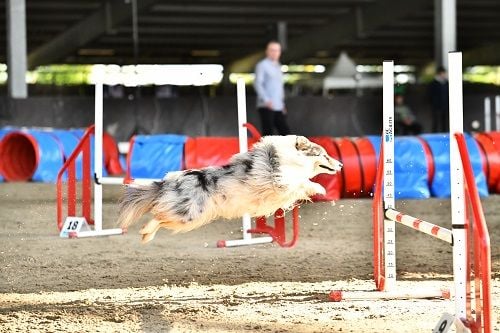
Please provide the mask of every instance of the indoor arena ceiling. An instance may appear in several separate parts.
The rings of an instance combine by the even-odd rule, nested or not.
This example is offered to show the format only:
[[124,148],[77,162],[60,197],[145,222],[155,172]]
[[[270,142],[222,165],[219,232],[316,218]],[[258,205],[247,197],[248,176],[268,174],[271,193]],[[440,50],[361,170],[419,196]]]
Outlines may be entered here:
[[[105,63],[126,64],[137,63],[185,64],[218,63],[229,67],[234,71],[250,71],[256,59],[261,57],[264,44],[273,34],[278,22],[287,22],[288,48],[282,58],[284,63],[298,63],[327,64],[333,62],[341,51],[345,50],[358,64],[378,64],[384,59],[394,59],[403,64],[425,65],[433,61],[434,53],[434,29],[433,0],[404,1],[400,0],[137,0],[137,46],[134,51],[132,0],[26,0],[28,60],[30,69],[40,65],[59,63]],[[500,0],[457,0],[457,47],[464,52],[465,64],[500,64]],[[0,51],[0,61],[5,62],[6,46],[5,0],[1,0],[3,29]]]

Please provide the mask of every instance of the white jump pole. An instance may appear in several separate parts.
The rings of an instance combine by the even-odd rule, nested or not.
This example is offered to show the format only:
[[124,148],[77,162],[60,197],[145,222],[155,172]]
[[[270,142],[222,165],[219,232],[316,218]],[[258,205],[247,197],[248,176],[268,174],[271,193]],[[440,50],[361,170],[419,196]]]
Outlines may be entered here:
[[463,133],[463,98],[462,75],[462,52],[451,52],[448,54],[449,68],[449,122],[450,171],[451,185],[451,208],[453,243],[453,267],[455,290],[455,315],[462,319],[466,319],[466,313],[467,297],[466,293],[467,287],[467,244],[465,224],[466,216],[466,212],[463,169],[457,143],[454,137],[454,133]]
[[[394,61],[383,61],[383,128],[384,173],[383,189],[385,211],[386,210],[395,208],[394,169]],[[396,280],[396,255],[395,222],[384,217],[384,259],[386,280],[385,281],[385,290],[390,291],[395,288]]]
[[500,95],[496,95],[498,96],[495,96],[495,125],[496,125],[495,129],[496,131],[500,131]]
[[94,148],[94,189],[93,193],[94,199],[94,230],[90,230],[80,231],[75,234],[77,238],[123,234],[124,230],[120,228],[108,229],[103,229],[102,224],[102,188],[103,148],[103,83],[99,80],[95,85],[95,113]]
[[[238,121],[239,152],[244,153],[248,151],[248,140],[247,129],[243,126],[247,121],[246,98],[245,84],[244,79],[240,78],[237,81],[237,99]],[[246,212],[242,218],[243,240],[250,240],[253,236],[247,232],[251,227],[251,219],[249,214]]]
[[491,101],[490,97],[485,97],[484,100],[484,130],[488,132],[491,131]]
[[95,85],[95,121],[94,144],[94,171],[95,175],[94,180],[94,223],[95,231],[102,231],[102,184],[100,181],[102,178],[103,156],[103,83],[99,80]]
[[[95,83],[95,101],[94,118],[95,130],[94,134],[95,138],[94,143],[94,163],[95,177],[94,208],[101,204],[102,207],[102,185],[124,185],[125,177],[103,177],[102,173],[103,163],[103,117],[103,84],[101,80]],[[133,183],[144,184],[149,184],[155,181],[159,181],[162,179],[144,178],[133,179]],[[99,220],[102,221],[102,210],[100,209],[98,214],[95,212],[95,220],[99,215]]]
[[[240,153],[248,151],[248,140],[247,129],[244,125],[247,121],[246,99],[245,82],[243,78],[237,78],[237,99],[238,123],[239,149]],[[251,218],[249,214],[244,214],[242,221],[242,225],[243,239],[219,241],[218,246],[221,247],[231,247],[255,244],[269,243],[273,241],[272,237],[268,236],[258,237],[252,237],[252,234],[247,232],[251,227]]]

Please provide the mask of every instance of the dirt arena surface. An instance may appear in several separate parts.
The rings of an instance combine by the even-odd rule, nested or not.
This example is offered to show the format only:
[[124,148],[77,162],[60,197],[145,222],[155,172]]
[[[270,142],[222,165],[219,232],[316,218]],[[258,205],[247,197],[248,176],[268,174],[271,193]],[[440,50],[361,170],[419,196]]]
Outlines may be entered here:
[[[162,230],[150,244],[140,245],[139,224],[132,227],[127,235],[85,239],[59,239],[55,218],[55,185],[28,183],[0,184],[0,332],[412,332],[430,332],[444,312],[453,312],[454,305],[452,300],[376,300],[329,302],[326,295],[332,290],[373,290],[372,273],[371,199],[341,200],[333,207],[329,202],[302,205],[299,243],[292,249],[283,249],[271,244],[221,249],[215,247],[217,240],[241,238],[240,221],[219,221],[187,234],[174,235]],[[451,287],[452,256],[450,246],[445,243],[398,225],[397,244],[397,269],[402,290]],[[500,196],[491,196],[482,201],[491,237],[492,254],[494,328],[500,332]],[[450,205],[448,200],[429,199],[397,202],[398,210],[450,228]],[[114,227],[120,187],[105,187],[104,226]]]

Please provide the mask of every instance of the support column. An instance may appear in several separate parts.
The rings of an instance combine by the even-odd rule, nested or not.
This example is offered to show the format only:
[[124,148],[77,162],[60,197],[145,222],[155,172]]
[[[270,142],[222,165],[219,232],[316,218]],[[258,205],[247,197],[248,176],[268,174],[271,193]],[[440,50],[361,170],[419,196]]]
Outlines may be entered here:
[[448,70],[448,52],[455,51],[457,47],[456,42],[456,0],[434,0],[434,41],[435,39],[434,47],[435,53],[434,58],[436,67],[442,65]]
[[277,29],[277,39],[281,46],[283,52],[287,50],[288,45],[288,41],[287,22],[285,21],[278,21],[276,31]]
[[25,0],[8,0],[6,4],[7,28],[7,55],[8,77],[8,95],[12,98],[27,98],[28,92],[26,81],[27,61],[27,45],[26,22],[26,9]]

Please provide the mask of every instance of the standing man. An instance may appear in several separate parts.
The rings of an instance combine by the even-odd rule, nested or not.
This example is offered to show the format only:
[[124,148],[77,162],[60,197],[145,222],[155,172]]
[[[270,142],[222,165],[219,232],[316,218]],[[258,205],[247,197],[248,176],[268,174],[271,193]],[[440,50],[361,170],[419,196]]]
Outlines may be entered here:
[[271,41],[267,44],[266,51],[266,57],[257,64],[255,71],[255,78],[254,85],[257,95],[257,106],[260,117],[262,126],[262,135],[273,135],[273,127],[276,127],[279,135],[287,135],[291,133],[286,118],[286,108],[284,102],[284,91],[283,74],[281,71],[281,65],[279,61],[281,54],[281,46],[279,42],[275,41]]
[[446,70],[443,66],[437,68],[436,74],[433,80],[430,85],[430,96],[432,107],[432,118],[433,122],[432,126],[432,130],[434,133],[439,132],[448,132],[449,125],[448,90],[448,82]]

